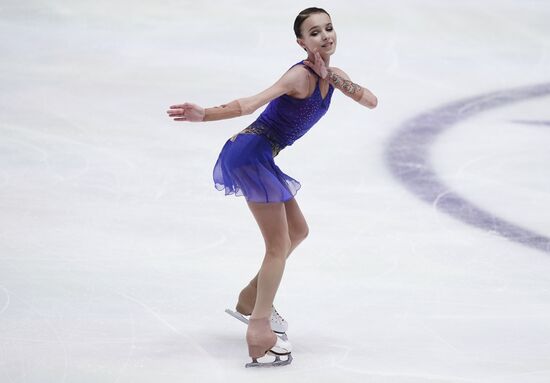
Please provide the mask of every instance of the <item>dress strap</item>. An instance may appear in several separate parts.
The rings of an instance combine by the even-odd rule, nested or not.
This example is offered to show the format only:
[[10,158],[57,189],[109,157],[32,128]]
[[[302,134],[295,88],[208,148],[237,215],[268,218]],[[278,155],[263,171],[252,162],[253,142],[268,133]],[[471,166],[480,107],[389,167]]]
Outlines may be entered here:
[[308,66],[304,64],[305,59],[291,66],[291,68],[297,65],[300,65],[301,64],[313,74],[318,77],[318,76],[313,69],[312,69]]
[[294,67],[295,66],[302,64],[303,64],[303,61],[305,60],[301,60],[301,61],[296,63],[292,65],[289,69]]

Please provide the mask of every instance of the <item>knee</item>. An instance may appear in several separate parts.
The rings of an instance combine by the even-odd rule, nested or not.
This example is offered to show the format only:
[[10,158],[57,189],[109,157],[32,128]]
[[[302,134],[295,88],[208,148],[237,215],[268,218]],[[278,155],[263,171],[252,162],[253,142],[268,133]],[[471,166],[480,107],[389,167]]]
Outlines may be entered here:
[[293,245],[296,245],[300,243],[308,237],[309,233],[309,228],[306,223],[297,228],[295,228],[289,233],[291,241]]
[[273,257],[281,257],[284,259],[288,253],[291,247],[291,240],[289,236],[282,236],[272,240],[266,243],[266,255]]

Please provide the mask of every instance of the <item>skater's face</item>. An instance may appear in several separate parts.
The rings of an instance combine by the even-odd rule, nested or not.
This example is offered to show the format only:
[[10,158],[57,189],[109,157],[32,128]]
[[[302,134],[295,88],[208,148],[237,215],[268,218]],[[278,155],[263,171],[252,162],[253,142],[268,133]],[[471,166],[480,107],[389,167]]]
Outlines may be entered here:
[[308,54],[318,51],[323,56],[330,56],[335,52],[337,41],[337,37],[330,18],[326,13],[316,13],[309,16],[301,25],[301,37],[297,39],[298,44],[308,52]]

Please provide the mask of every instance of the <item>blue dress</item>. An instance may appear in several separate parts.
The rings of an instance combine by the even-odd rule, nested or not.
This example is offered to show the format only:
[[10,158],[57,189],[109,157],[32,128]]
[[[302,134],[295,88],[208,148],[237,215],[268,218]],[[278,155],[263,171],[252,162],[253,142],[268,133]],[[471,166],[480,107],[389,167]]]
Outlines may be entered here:
[[[274,162],[274,157],[285,147],[291,145],[308,131],[328,110],[334,88],[330,85],[326,97],[322,98],[318,79],[313,95],[304,99],[298,99],[285,94],[271,101],[257,119],[249,126],[228,140],[222,149],[213,171],[214,186],[219,190],[225,190],[225,195],[233,194],[246,197],[247,201],[264,203],[277,202],[283,202],[293,198],[301,186],[299,182],[282,172]],[[303,64],[302,61],[292,66]]]

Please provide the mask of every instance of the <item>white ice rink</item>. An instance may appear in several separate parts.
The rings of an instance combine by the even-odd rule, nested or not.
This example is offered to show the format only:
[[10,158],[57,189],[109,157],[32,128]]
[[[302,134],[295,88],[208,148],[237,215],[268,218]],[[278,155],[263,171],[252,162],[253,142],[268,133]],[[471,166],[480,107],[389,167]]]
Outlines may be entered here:
[[[550,1],[401,0],[389,1],[168,1],[0,0],[0,383],[83,383],[202,382],[549,383],[550,377]],[[174,123],[164,113],[169,105],[188,101],[211,107],[260,92],[305,56],[296,43],[291,27],[298,11],[314,4],[330,11],[338,37],[338,49],[330,62],[378,95],[379,107],[368,111],[336,91],[329,112],[306,136],[280,153],[275,162],[303,185],[296,197],[310,225],[310,236],[289,259],[275,306],[290,324],[288,335],[294,346],[292,365],[275,369],[244,369],[248,360],[244,326],[223,312],[234,307],[239,290],[255,275],[263,255],[263,241],[243,198],[227,197],[213,188],[212,169],[222,144],[260,114],[204,124]]]

